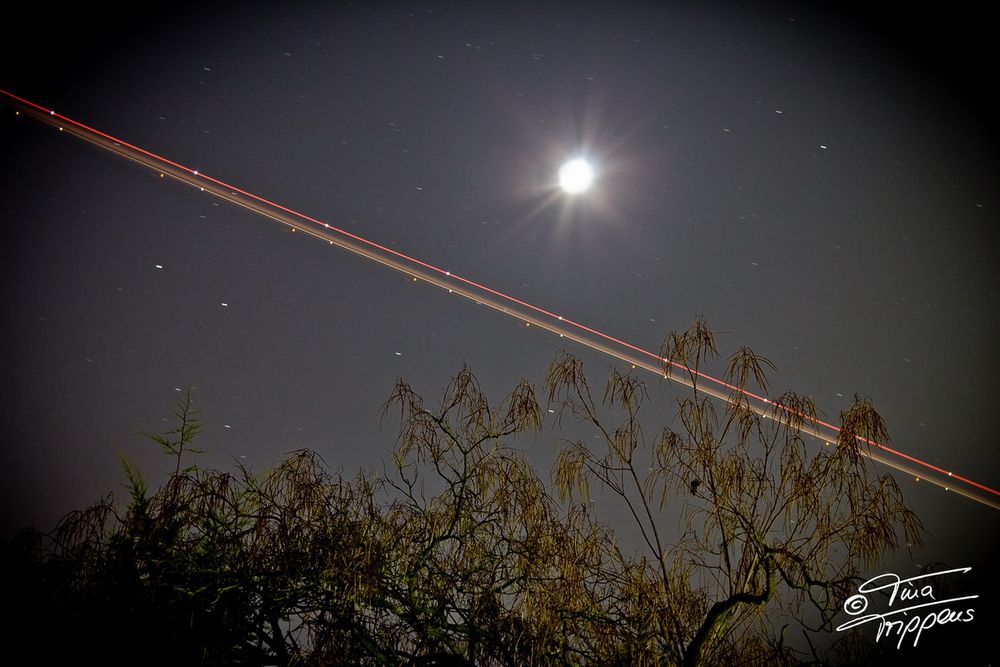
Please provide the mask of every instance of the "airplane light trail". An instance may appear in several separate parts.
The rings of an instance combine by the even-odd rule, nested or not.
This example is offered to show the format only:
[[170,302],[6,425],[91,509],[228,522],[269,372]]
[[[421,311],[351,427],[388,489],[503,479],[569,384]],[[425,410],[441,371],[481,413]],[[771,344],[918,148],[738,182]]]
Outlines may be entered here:
[[[627,342],[476,282],[369,240],[204,174],[47,109],[4,90],[0,92],[19,114],[27,115],[158,173],[279,223],[374,261],[510,316],[667,379],[692,387],[698,382],[698,390],[726,402],[742,397],[757,415],[783,423],[794,418],[789,410],[774,401],[673,361]],[[876,442],[861,439],[871,448],[860,450],[865,456],[886,466],[993,508],[1000,509],[1000,491]],[[831,445],[837,445],[840,427],[807,416],[800,428],[803,432]]]

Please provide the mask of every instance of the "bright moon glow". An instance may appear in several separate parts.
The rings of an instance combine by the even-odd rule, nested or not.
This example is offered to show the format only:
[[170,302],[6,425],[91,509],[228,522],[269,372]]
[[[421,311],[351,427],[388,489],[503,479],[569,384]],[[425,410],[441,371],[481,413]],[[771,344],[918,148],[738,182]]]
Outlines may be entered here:
[[582,159],[573,159],[563,164],[559,170],[559,181],[561,186],[564,191],[570,194],[576,194],[584,191],[588,189],[594,180],[594,173],[592,168],[589,163]]

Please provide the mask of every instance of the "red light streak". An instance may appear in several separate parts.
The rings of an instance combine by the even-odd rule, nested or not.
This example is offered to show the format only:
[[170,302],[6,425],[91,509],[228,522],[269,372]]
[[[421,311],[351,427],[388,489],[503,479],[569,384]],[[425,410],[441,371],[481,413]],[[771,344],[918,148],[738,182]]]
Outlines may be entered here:
[[[324,222],[175,162],[5,91],[0,90],[19,115],[23,113],[157,172],[283,224],[295,231],[301,231],[382,264],[492,308],[502,313],[570,339],[584,346],[671,380],[692,386],[690,375],[709,384],[699,386],[699,390],[729,403],[734,394],[742,395],[758,415],[781,422],[787,421],[790,410],[772,400],[667,359],[630,343],[474,281]],[[865,456],[915,478],[926,481],[996,509],[1000,509],[1000,491],[877,442],[859,438],[875,450],[861,451]],[[803,424],[803,431],[829,444],[836,445],[841,428],[827,422],[798,414],[811,424]]]

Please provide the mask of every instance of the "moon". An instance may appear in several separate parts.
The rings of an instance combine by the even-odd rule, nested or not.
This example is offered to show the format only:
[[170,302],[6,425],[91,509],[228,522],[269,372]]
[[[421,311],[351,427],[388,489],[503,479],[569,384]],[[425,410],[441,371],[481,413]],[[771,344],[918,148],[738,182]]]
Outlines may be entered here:
[[577,158],[565,162],[560,168],[558,174],[560,186],[568,194],[576,194],[581,193],[589,189],[594,180],[594,171],[591,165],[585,160],[581,158]]

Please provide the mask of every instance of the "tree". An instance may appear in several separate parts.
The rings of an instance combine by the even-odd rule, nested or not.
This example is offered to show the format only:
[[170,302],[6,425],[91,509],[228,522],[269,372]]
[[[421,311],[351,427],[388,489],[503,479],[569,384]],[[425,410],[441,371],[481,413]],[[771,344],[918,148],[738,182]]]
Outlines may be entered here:
[[[579,359],[562,353],[551,366],[542,388],[567,432],[584,424],[602,436],[599,448],[569,437],[555,459],[550,483],[537,473],[517,439],[539,437],[543,411],[531,383],[522,380],[504,400],[492,407],[469,368],[461,369],[432,408],[401,379],[379,414],[399,416],[398,439],[382,470],[345,479],[331,474],[317,453],[298,450],[263,475],[240,466],[232,473],[181,465],[200,424],[189,397],[178,407],[179,428],[151,439],[177,460],[173,471],[155,493],[128,463],[130,500],[123,508],[110,497],[84,511],[69,514],[50,535],[27,529],[5,551],[9,567],[21,572],[11,596],[26,612],[46,613],[45,625],[24,624],[23,634],[61,627],[69,646],[100,646],[103,660],[198,664],[557,665],[698,665],[791,662],[801,657],[773,627],[774,619],[812,609],[812,629],[829,629],[834,612],[862,571],[905,540],[918,541],[920,525],[889,475],[873,475],[861,453],[865,440],[885,441],[885,425],[864,398],[843,414],[843,437],[835,448],[807,443],[800,426],[816,410],[809,400],[790,393],[779,398],[784,416],[760,417],[737,390],[721,407],[697,387],[700,368],[718,355],[710,329],[699,319],[689,332],[669,335],[662,350],[665,364],[691,373],[690,394],[678,400],[675,422],[647,440],[641,412],[649,396],[640,380],[612,368],[601,402],[594,399]],[[766,389],[766,360],[743,348],[730,358],[726,379],[737,389],[753,381]],[[638,547],[629,549],[594,509],[594,498],[617,501],[641,536]]]
[[[720,414],[712,398],[698,390],[703,364],[719,356],[711,329],[699,318],[686,333],[668,335],[661,350],[665,376],[679,368],[689,375],[691,394],[678,400],[677,427],[664,427],[648,444],[638,415],[647,393],[637,378],[612,370],[603,397],[603,406],[619,413],[619,422],[610,425],[593,397],[579,360],[564,354],[550,368],[546,383],[550,403],[560,399],[562,409],[600,429],[606,448],[597,452],[582,441],[570,442],[560,454],[555,470],[556,490],[565,498],[587,493],[593,479],[621,500],[641,533],[660,590],[657,643],[670,663],[685,665],[722,664],[749,649],[778,652],[767,660],[793,658],[783,635],[767,637],[769,624],[779,612],[801,619],[807,605],[814,614],[813,631],[831,630],[833,617],[864,571],[904,543],[919,544],[922,528],[890,474],[874,475],[862,453],[873,442],[889,442],[888,429],[868,399],[858,397],[841,416],[842,428],[835,448],[805,441],[802,426],[816,419],[817,408],[809,398],[788,391],[772,403],[771,411],[763,417],[751,409],[744,390],[752,380],[766,395],[769,361],[742,347],[729,358],[725,378],[732,391]],[[685,528],[677,540],[665,541],[661,526],[675,522]]]

